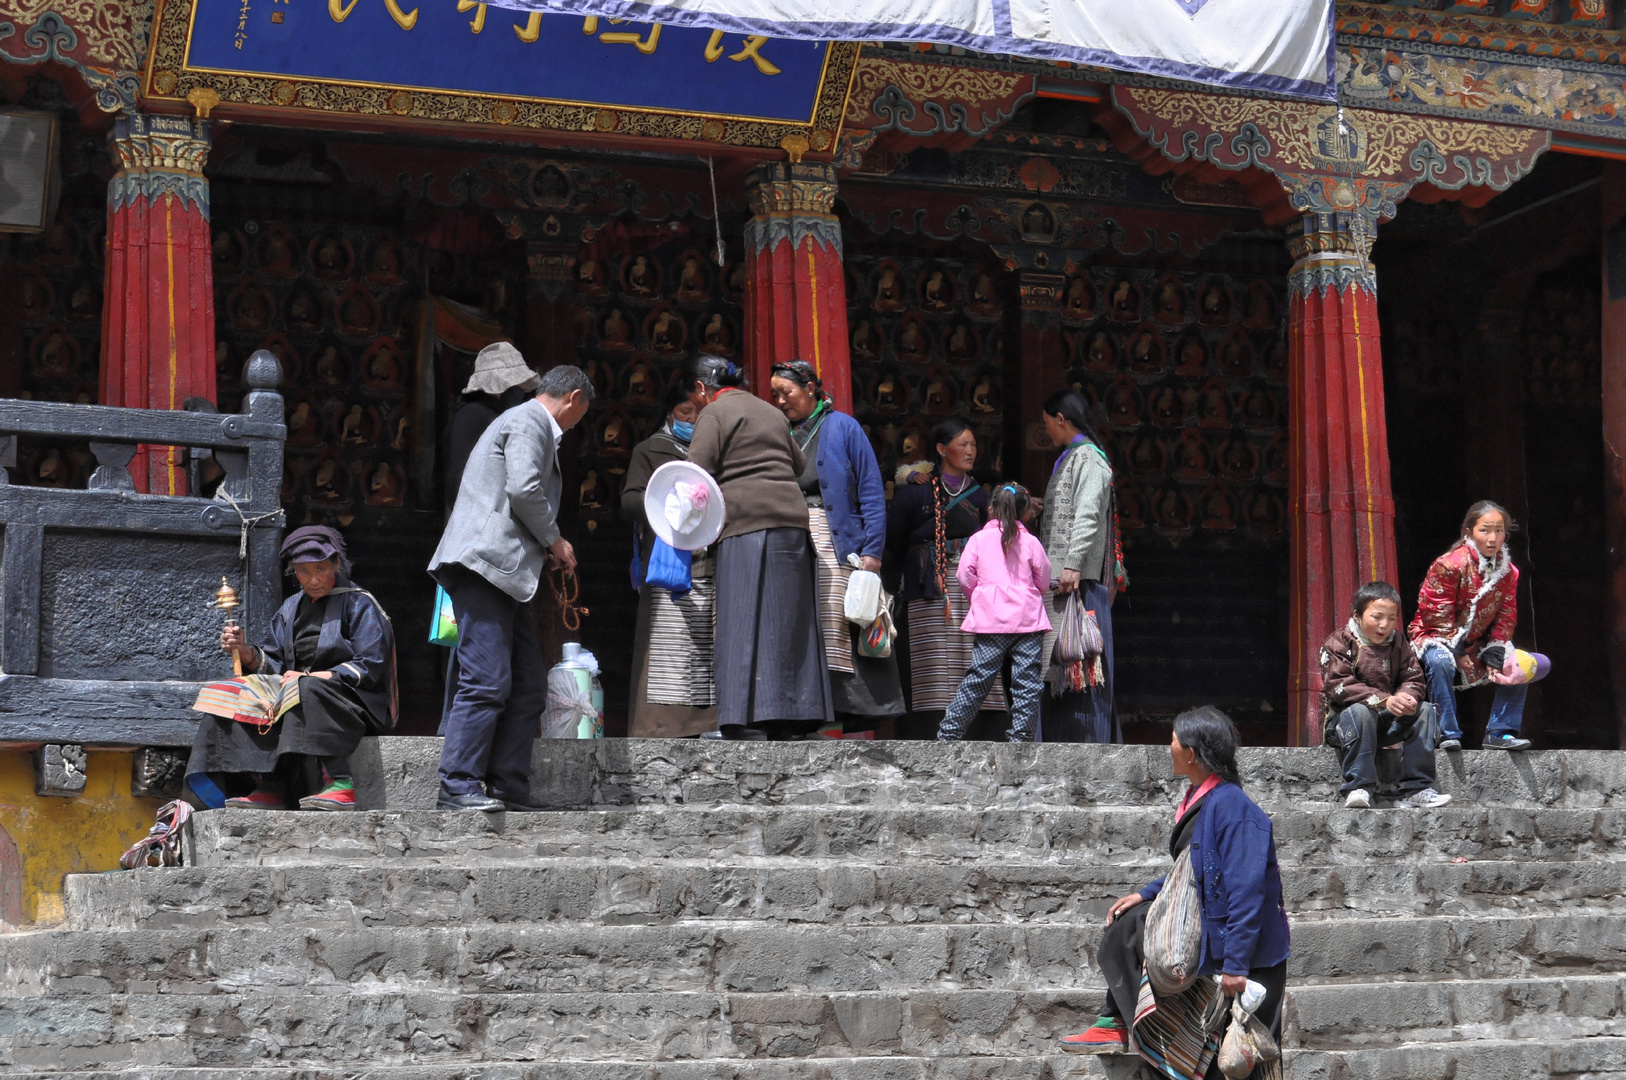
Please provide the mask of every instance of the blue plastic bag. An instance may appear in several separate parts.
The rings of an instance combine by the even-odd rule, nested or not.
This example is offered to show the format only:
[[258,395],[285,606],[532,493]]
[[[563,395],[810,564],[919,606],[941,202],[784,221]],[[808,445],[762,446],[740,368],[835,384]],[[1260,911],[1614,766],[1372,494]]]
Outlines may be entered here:
[[692,553],[675,549],[658,538],[654,542],[645,579],[648,584],[666,588],[675,594],[685,594],[692,589],[691,573]]

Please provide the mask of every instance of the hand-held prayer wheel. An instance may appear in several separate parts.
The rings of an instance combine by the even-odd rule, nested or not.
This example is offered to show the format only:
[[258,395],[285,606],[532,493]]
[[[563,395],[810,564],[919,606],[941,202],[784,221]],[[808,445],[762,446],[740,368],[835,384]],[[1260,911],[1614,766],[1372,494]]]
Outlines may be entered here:
[[[223,575],[221,585],[208,605],[226,612],[226,627],[236,627],[235,609],[242,606],[238,591],[232,587]],[[238,651],[234,648],[232,654],[234,675],[242,676],[242,662]]]

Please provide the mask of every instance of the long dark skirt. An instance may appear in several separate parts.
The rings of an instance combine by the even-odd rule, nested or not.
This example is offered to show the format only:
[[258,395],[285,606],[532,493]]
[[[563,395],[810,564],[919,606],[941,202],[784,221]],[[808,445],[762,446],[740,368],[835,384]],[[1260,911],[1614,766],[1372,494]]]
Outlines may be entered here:
[[825,652],[818,617],[814,553],[806,529],[774,528],[726,538],[719,544],[717,560],[716,642],[717,722],[723,726],[788,722],[831,723],[834,717]]
[[[1104,683],[1096,687],[1053,696],[1047,687],[1041,699],[1041,739],[1047,742],[1120,743],[1123,739],[1114,701],[1114,651],[1109,587],[1104,583],[1088,582],[1083,585],[1085,606],[1094,612],[1102,635],[1105,650],[1103,659]],[[1052,626],[1056,625],[1065,598],[1057,594],[1051,594]],[[1053,630],[1045,639],[1047,671],[1055,634]]]
[[383,734],[391,728],[387,718],[373,717],[355,690],[333,679],[300,678],[300,702],[262,735],[255,726],[212,715],[202,715],[187,769],[188,774],[256,773],[267,774],[277,772],[280,759],[290,754],[327,758],[349,757],[364,736]]
[[[1144,963],[1142,943],[1150,903],[1142,903],[1120,916],[1104,932],[1097,954],[1098,964],[1106,980],[1108,997],[1103,1015],[1119,1017],[1127,1024],[1135,1016]],[[1270,967],[1251,969],[1248,977],[1266,987],[1266,997],[1254,1013],[1267,1026],[1280,1046],[1281,1009],[1286,980],[1287,962]],[[1216,1061],[1209,1065],[1207,1077],[1223,1079]],[[1254,1075],[1260,1075],[1263,1071],[1257,1068]]]

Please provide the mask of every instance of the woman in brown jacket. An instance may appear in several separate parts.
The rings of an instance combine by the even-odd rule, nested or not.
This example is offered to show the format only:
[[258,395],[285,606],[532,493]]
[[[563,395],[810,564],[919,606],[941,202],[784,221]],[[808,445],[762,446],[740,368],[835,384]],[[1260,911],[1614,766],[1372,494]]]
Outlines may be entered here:
[[804,734],[834,720],[826,657],[818,622],[815,555],[812,548],[806,502],[797,480],[807,463],[780,411],[740,387],[744,374],[732,363],[705,356],[692,363],[688,385],[692,400],[703,410],[696,422],[688,459],[714,475],[724,495],[726,517],[716,557],[717,594],[715,647],[718,726],[726,738],[782,738]]

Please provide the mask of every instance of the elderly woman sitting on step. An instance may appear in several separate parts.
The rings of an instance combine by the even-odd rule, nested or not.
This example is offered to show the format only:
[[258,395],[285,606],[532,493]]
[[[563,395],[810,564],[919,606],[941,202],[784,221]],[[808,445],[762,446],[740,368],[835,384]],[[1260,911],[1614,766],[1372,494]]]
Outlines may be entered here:
[[[351,810],[356,808],[349,758],[364,736],[387,733],[396,723],[398,706],[393,631],[388,617],[372,595],[351,583],[344,541],[334,529],[309,525],[291,532],[280,549],[289,575],[297,579],[301,590],[282,603],[259,647],[248,645],[241,628],[231,624],[221,633],[221,646],[239,658],[244,675],[281,676],[277,679],[239,679],[206,687],[195,707],[210,712],[200,723],[187,770],[187,780],[198,803],[246,809],[284,809],[297,789],[308,789],[305,764],[313,758],[323,772],[320,790],[297,801],[307,810]],[[269,718],[255,722],[250,714],[263,709]],[[296,683],[297,702],[293,704],[289,683]],[[233,694],[245,703],[233,708]]]

